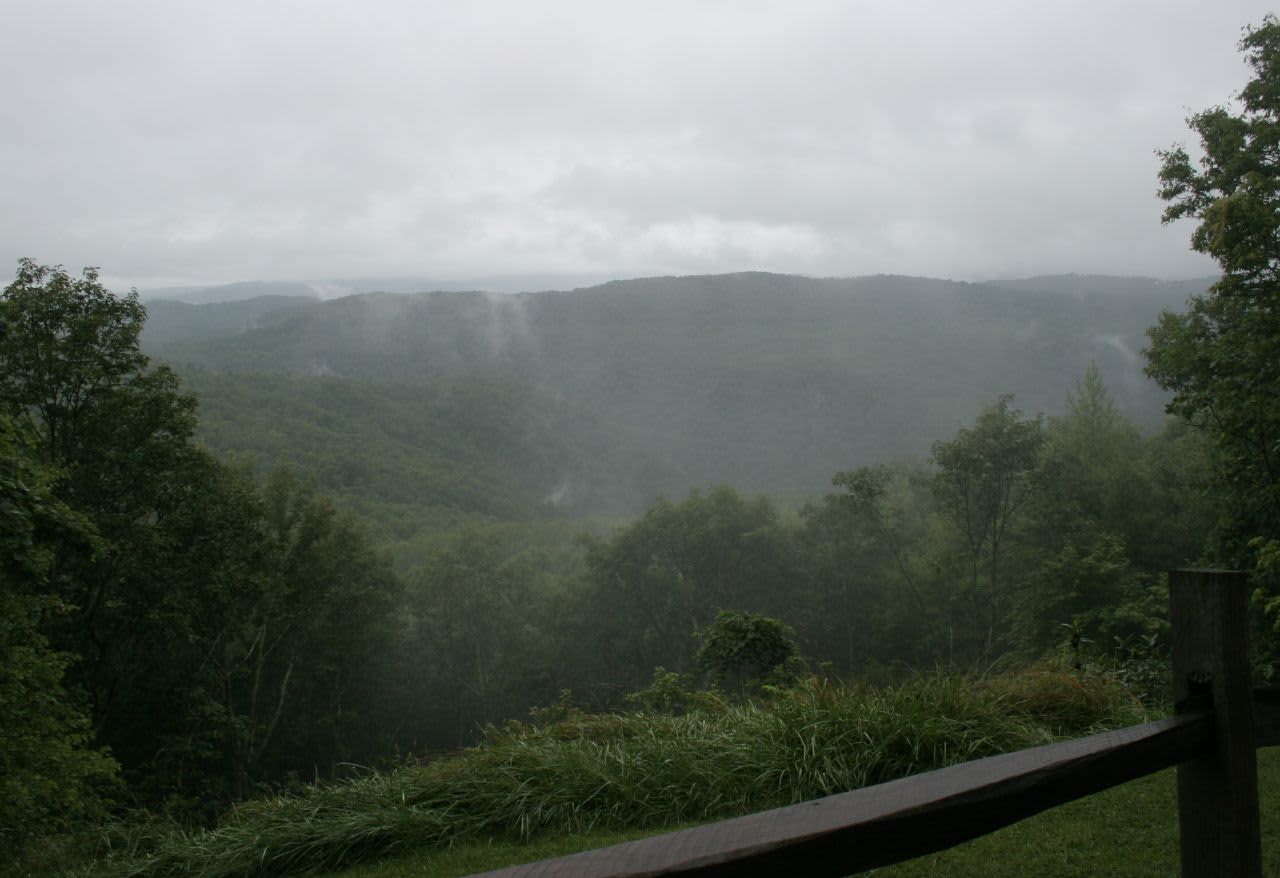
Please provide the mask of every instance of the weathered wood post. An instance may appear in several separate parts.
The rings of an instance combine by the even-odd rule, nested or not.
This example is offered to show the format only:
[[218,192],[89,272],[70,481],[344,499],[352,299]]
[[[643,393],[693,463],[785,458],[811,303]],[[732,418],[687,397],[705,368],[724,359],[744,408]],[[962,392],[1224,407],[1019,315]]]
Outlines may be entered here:
[[1261,878],[1261,852],[1247,616],[1248,600],[1247,575],[1236,571],[1182,570],[1169,573],[1175,702],[1178,713],[1213,708],[1215,723],[1215,745],[1210,755],[1181,764],[1177,770],[1182,878]]

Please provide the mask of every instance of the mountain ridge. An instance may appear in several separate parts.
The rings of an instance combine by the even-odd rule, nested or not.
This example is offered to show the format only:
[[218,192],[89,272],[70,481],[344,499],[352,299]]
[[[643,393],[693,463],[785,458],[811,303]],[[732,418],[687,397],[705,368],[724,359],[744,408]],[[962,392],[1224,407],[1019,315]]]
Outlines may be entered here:
[[[1165,308],[1179,308],[1200,282],[1060,275],[1039,290],[896,275],[845,279],[746,272],[616,281],[583,289],[507,295],[477,292],[377,293],[303,302],[255,312],[253,324],[234,328],[237,306],[223,306],[221,328],[178,338],[159,307],[146,340],[149,352],[186,370],[222,376],[210,384],[210,411],[231,412],[237,393],[252,406],[254,375],[276,375],[280,393],[314,397],[312,416],[328,403],[307,382],[352,382],[375,394],[388,387],[439,387],[454,381],[486,388],[488,413],[460,429],[476,444],[492,429],[522,435],[488,462],[439,451],[464,470],[524,459],[511,479],[525,500],[500,508],[536,508],[544,497],[567,496],[573,513],[637,511],[657,493],[678,494],[693,486],[724,482],[743,490],[779,493],[820,492],[837,470],[893,460],[926,458],[933,441],[948,437],[1001,394],[1013,392],[1025,412],[1061,412],[1068,393],[1094,361],[1123,413],[1150,430],[1161,423],[1164,395],[1141,372],[1145,331]],[[440,406],[386,390],[389,402],[370,415],[393,430],[397,406]],[[217,450],[241,450],[234,432],[209,424]],[[453,392],[442,411],[467,423],[467,400]],[[357,459],[362,451],[332,442],[326,455]],[[518,408],[519,417],[498,414],[502,398]],[[287,435],[273,446],[286,455]]]

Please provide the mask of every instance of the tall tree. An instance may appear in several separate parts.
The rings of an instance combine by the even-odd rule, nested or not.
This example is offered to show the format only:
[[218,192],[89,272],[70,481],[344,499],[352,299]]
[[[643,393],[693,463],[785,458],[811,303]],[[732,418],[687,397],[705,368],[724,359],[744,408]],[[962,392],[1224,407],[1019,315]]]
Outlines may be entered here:
[[1216,259],[1223,275],[1205,295],[1192,297],[1185,313],[1164,313],[1149,331],[1148,374],[1174,394],[1168,409],[1211,433],[1220,451],[1219,474],[1229,494],[1228,513],[1219,535],[1220,562],[1249,565],[1280,539],[1280,21],[1268,15],[1259,26],[1247,28],[1239,45],[1253,76],[1238,96],[1238,107],[1218,106],[1191,116],[1187,122],[1200,139],[1201,155],[1195,160],[1182,145],[1161,152],[1160,195],[1167,203],[1162,219],[1166,224],[1186,217],[1198,221],[1191,238],[1191,247]]
[[1142,538],[1157,525],[1158,510],[1152,509],[1152,491],[1146,471],[1143,441],[1137,429],[1117,411],[1095,365],[1091,364],[1074,391],[1067,394],[1065,414],[1051,419],[1046,429],[1034,515],[1039,544],[1053,552],[1084,529],[1121,536],[1128,545],[1133,537]]
[[411,706],[428,703],[417,719],[417,732],[441,747],[468,744],[480,722],[494,722],[526,711],[538,697],[555,694],[542,683],[549,677],[544,652],[549,650],[545,628],[539,624],[540,597],[533,588],[535,575],[521,559],[504,552],[492,534],[467,529],[454,538],[411,578],[407,586],[413,631],[407,639],[418,695],[410,700]]
[[874,662],[907,661],[928,664],[945,659],[945,622],[950,603],[936,591],[939,584],[925,550],[933,505],[927,480],[921,474],[899,467],[875,466],[836,473],[832,483],[843,492],[825,496],[820,503],[807,505],[802,511],[803,526],[799,532],[797,562],[803,574],[804,594],[789,619],[804,636],[805,653],[855,672]]
[[95,540],[90,524],[52,497],[50,471],[33,460],[23,431],[8,418],[0,415],[0,743],[0,870],[23,871],[18,861],[27,844],[40,834],[64,830],[78,819],[95,816],[101,811],[100,791],[115,778],[115,761],[91,745],[91,721],[76,696],[64,686],[63,677],[74,657],[52,649],[40,628],[43,618],[63,611],[63,605],[49,594],[56,545],[67,540],[92,546]]
[[64,474],[56,485],[56,498],[89,520],[100,539],[91,553],[76,543],[61,542],[53,558],[51,581],[71,612],[47,627],[57,646],[83,658],[71,671],[89,697],[95,727],[126,762],[148,710],[144,667],[171,668],[172,663],[153,664],[155,647],[170,640],[177,596],[189,591],[195,568],[182,569],[180,546],[170,526],[193,501],[190,475],[205,456],[189,442],[194,425],[195,399],[180,393],[176,377],[165,367],[152,369],[138,345],[145,312],[134,294],[118,298],[101,283],[95,269],[86,269],[78,280],[62,269],[22,259],[15,279],[0,296],[0,317],[7,328],[0,340],[0,411],[19,421],[34,438],[34,453]]
[[771,504],[765,498],[745,499],[728,487],[717,487],[704,494],[696,490],[679,505],[659,500],[639,519],[606,541],[594,540],[587,544],[583,626],[591,631],[582,641],[591,640],[603,678],[632,685],[643,685],[655,666],[660,665],[682,672],[693,669],[692,634],[711,622],[719,608],[736,607],[786,617],[791,599],[786,586],[796,578],[786,538]]
[[1041,417],[1024,419],[1009,395],[1002,396],[980,414],[973,428],[962,428],[953,440],[935,442],[932,458],[938,469],[933,488],[941,506],[958,527],[968,552],[970,587],[975,603],[984,607],[982,655],[990,657],[1008,598],[1001,576],[1001,561],[1010,527],[1034,488],[1034,475],[1043,438]]
[[[275,752],[275,761],[283,769],[298,770],[317,763],[331,767],[336,762],[368,757],[377,737],[368,726],[370,694],[359,687],[373,659],[388,648],[392,629],[391,615],[400,604],[400,584],[386,560],[375,553],[358,523],[335,508],[329,497],[319,494],[312,480],[300,478],[288,467],[278,467],[269,474],[262,493],[265,510],[263,531],[268,548],[270,588],[254,611],[249,630],[259,632],[263,643],[273,643],[274,680],[279,681],[270,715],[259,708],[259,723],[268,716],[258,748],[259,753]],[[287,705],[286,720],[274,745],[269,741],[271,726]]]
[[287,472],[270,480],[264,498],[250,480],[192,443],[196,404],[167,367],[152,367],[137,345],[145,314],[134,293],[118,298],[103,286],[92,268],[75,280],[62,269],[21,260],[17,278],[0,296],[0,413],[22,424],[41,463],[63,474],[50,488],[54,498],[89,524],[94,542],[59,539],[49,550],[45,597],[68,609],[40,625],[54,647],[80,658],[70,666],[70,680],[87,694],[94,731],[120,760],[136,792],[160,798],[183,794],[194,802],[246,794],[252,779],[354,756],[343,737],[350,730],[352,674],[367,659],[395,596],[395,578],[365,545],[361,532]]

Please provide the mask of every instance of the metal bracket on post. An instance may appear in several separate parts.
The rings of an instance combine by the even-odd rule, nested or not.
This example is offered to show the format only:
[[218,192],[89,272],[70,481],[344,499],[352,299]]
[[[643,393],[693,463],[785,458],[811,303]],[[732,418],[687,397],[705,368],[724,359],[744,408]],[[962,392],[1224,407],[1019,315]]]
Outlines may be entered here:
[[1169,573],[1174,677],[1174,700],[1179,712],[1213,706],[1215,738],[1212,754],[1181,764],[1177,770],[1181,861],[1183,878],[1262,878],[1255,739],[1250,672],[1247,575],[1238,571],[1182,570]]

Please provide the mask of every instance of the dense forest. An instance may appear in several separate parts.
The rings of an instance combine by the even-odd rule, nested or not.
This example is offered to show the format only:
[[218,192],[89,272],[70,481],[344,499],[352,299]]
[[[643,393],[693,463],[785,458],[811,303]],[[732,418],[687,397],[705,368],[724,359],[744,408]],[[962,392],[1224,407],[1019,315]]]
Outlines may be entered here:
[[822,494],[836,471],[863,465],[927,460],[933,440],[949,435],[1006,392],[1026,411],[1060,414],[1073,386],[1094,363],[1121,413],[1146,432],[1160,429],[1165,396],[1143,375],[1140,354],[1146,329],[1161,309],[1178,307],[1210,284],[1074,276],[980,286],[899,276],[827,281],[763,273],[621,282],[576,291],[501,297],[476,293],[357,296],[334,300],[266,299],[199,306],[163,301],[150,303],[143,349],[171,363],[202,402],[198,438],[216,451],[252,455],[262,468],[284,459],[315,475],[323,489],[340,497],[401,562],[416,563],[441,527],[460,520],[638,515],[659,496],[675,498],[716,483],[793,500]]
[[537,706],[613,708],[693,690],[722,701],[820,680],[896,681],[924,668],[986,672],[1055,658],[1067,667],[1101,663],[1137,698],[1160,701],[1167,628],[1162,572],[1195,562],[1239,566],[1254,573],[1256,673],[1269,678],[1279,656],[1280,478],[1275,457],[1280,379],[1274,179],[1275,103],[1280,25],[1270,19],[1243,43],[1258,77],[1243,91],[1240,117],[1219,108],[1191,117],[1207,156],[1199,166],[1180,147],[1161,153],[1166,219],[1200,219],[1192,246],[1218,259],[1224,275],[1211,286],[1050,277],[1013,285],[968,285],[904,278],[822,281],[764,274],[649,280],[505,299],[480,294],[366,295],[321,302],[286,297],[209,305],[153,303],[111,293],[91,267],[79,276],[24,258],[0,302],[0,841],[12,857],[130,808],[196,826],[257,793],[459,748]]
[[[980,668],[1060,651],[1141,659],[1160,654],[1164,629],[1160,572],[1201,558],[1218,517],[1213,449],[1202,433],[1175,421],[1145,433],[1119,411],[1097,365],[1085,366],[1052,417],[1023,413],[1013,395],[998,395],[917,459],[830,472],[828,492],[795,491],[785,502],[714,484],[650,503],[633,519],[574,518],[554,504],[528,501],[571,463],[610,472],[619,450],[602,437],[566,444],[590,416],[560,418],[550,391],[500,375],[463,373],[413,381],[346,378],[194,369],[189,384],[141,351],[146,312],[135,296],[114,297],[88,269],[81,278],[25,260],[4,295],[5,509],[21,527],[7,530],[9,646],[25,658],[6,664],[10,689],[42,692],[44,723],[22,726],[28,753],[11,761],[8,831],[22,833],[85,816],[67,804],[131,802],[197,820],[266,786],[468,744],[483,724],[520,716],[570,690],[578,704],[616,706],[660,671],[712,683],[696,656],[721,612],[782,620],[804,659],[862,679],[891,680],[914,667]],[[287,301],[268,328],[225,334],[223,344],[287,354],[277,337],[307,310]],[[364,502],[380,517],[381,544],[401,546],[395,568],[354,515]],[[352,350],[331,339],[329,357],[395,354],[384,347]],[[414,552],[395,540],[396,514],[413,526]],[[55,797],[29,781],[46,773],[57,779]],[[204,419],[189,385],[214,401]],[[361,299],[308,306],[361,310]],[[225,459],[210,451],[221,443],[241,452]],[[730,290],[732,278],[697,282]],[[193,349],[219,352],[209,336]]]

